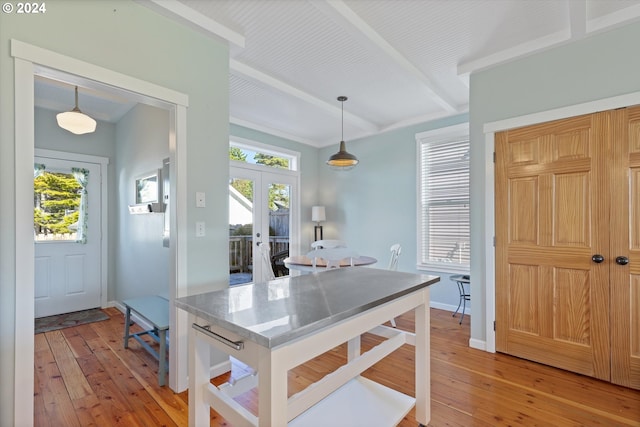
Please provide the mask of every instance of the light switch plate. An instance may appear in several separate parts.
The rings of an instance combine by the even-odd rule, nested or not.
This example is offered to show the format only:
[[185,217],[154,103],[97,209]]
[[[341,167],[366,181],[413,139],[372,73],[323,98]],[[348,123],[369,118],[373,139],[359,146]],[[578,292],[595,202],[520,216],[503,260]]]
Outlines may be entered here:
[[200,221],[195,223],[196,227],[196,232],[195,230],[196,237],[203,237],[206,235],[205,222]]
[[206,206],[205,193],[203,192],[196,192],[196,207],[201,208],[207,207]]

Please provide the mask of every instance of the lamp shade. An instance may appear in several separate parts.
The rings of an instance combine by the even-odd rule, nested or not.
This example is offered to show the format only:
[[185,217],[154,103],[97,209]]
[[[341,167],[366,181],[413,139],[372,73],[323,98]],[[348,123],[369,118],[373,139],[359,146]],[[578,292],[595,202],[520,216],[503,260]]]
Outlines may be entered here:
[[96,121],[79,110],[74,109],[74,110],[57,114],[56,118],[59,126],[60,127],[70,132],[79,135],[94,132],[96,128]]
[[339,151],[331,156],[326,162],[330,167],[331,169],[339,171],[347,171],[353,169],[357,165],[359,161],[356,156],[346,151],[346,145],[344,139],[344,103],[348,98],[345,96],[340,96],[336,99],[341,102],[342,121],[342,138],[340,142]]
[[313,206],[312,209],[312,221],[315,222],[321,222],[326,220],[325,210],[325,206]]
[[358,164],[359,160],[352,154],[347,152],[346,149],[345,142],[341,140],[339,151],[331,156],[326,163],[333,168],[337,170],[350,170]]
[[70,111],[57,114],[56,118],[58,126],[70,132],[79,135],[94,132],[96,128],[96,121],[92,118],[81,111],[78,106],[78,88],[76,85],[75,90],[75,107]]

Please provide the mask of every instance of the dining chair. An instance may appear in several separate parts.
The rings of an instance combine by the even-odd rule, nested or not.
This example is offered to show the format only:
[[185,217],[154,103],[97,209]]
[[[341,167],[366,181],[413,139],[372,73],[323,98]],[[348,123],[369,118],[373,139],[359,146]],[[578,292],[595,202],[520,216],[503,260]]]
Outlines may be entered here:
[[[261,243],[258,247],[260,254],[263,276],[259,282],[264,282],[275,279],[275,276],[271,261],[270,248],[268,244]],[[255,278],[254,276],[254,282],[256,282]]]
[[287,267],[286,267],[283,260],[289,256],[289,250],[285,248],[285,250],[272,254],[270,258],[271,262],[272,269],[276,277],[286,276],[289,275],[289,271]]
[[[396,243],[391,246],[390,249],[391,255],[389,263],[388,270],[397,271],[398,265],[398,260],[401,253],[401,249],[402,249],[400,244]],[[395,328],[396,326],[395,317],[390,320],[391,325]]]
[[346,247],[337,247],[333,248],[319,248],[308,252],[306,256],[312,260],[312,271],[318,271],[317,266],[317,259],[323,259],[326,263],[326,270],[334,268],[340,268],[340,262],[345,259],[349,259],[351,266],[355,265],[353,259],[359,256],[354,250]]
[[325,239],[323,240],[318,240],[311,243],[311,249],[319,249],[324,248],[328,249],[337,248],[343,248],[347,247],[346,241],[340,240]]
[[402,249],[400,244],[397,243],[392,245],[390,249],[391,253],[391,255],[388,270],[395,271],[397,271],[398,264],[398,260]]

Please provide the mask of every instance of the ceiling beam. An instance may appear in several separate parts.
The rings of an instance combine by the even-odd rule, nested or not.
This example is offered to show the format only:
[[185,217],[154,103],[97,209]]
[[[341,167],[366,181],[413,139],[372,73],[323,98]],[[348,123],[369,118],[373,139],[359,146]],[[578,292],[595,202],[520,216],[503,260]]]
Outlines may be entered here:
[[570,31],[572,40],[584,37],[587,31],[586,27],[587,25],[587,0],[569,0],[568,4],[569,8]]
[[635,4],[599,17],[594,18],[588,21],[586,31],[591,34],[600,31],[605,30],[634,21],[637,21],[640,16],[640,4]]
[[589,20],[587,12],[588,8],[588,0],[568,0],[569,14],[568,28],[521,44],[483,57],[462,62],[457,67],[458,75],[464,75],[474,71],[485,69],[508,61],[554,47],[559,46],[592,34],[634,21],[640,20],[640,4],[630,6],[602,16]]
[[449,112],[458,112],[455,100],[429,76],[420,70],[403,55],[390,44],[358,15],[341,0],[310,0],[319,10],[327,15],[346,30],[369,46],[381,52],[395,63],[418,79],[427,89],[431,93],[434,102],[438,104],[445,110]]
[[[263,85],[267,85],[279,91],[299,99],[324,110],[336,117],[341,117],[342,112],[340,104],[336,103],[329,103],[278,79],[263,72],[234,59],[230,59],[229,66],[232,73],[249,79]],[[371,132],[377,132],[379,129],[377,125],[361,117],[345,111],[344,116],[345,121],[364,130]]]
[[564,30],[537,38],[486,56],[459,63],[457,69],[458,76],[481,70],[540,51],[556,46],[558,46],[569,41],[571,37],[570,31],[568,28]]
[[244,35],[239,33],[193,9],[175,0],[134,0],[137,2],[163,15],[172,19],[177,19],[181,22],[191,27],[204,32],[209,35],[213,34],[241,48],[245,48],[245,39]]
[[277,129],[258,124],[257,123],[242,119],[234,116],[230,116],[230,123],[248,128],[256,131],[263,132],[268,134],[304,144],[317,148],[321,148],[317,141],[313,141],[299,136],[290,134]]

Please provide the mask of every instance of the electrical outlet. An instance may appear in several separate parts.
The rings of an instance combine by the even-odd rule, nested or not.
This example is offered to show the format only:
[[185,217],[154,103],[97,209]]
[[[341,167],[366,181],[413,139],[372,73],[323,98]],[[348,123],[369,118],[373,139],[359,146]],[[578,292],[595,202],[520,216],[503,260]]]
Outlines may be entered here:
[[205,226],[205,222],[200,221],[195,223],[196,227],[195,234],[196,232],[196,237],[204,237],[206,234]]

